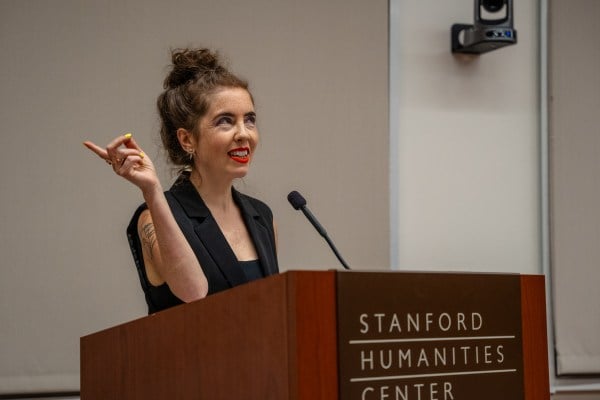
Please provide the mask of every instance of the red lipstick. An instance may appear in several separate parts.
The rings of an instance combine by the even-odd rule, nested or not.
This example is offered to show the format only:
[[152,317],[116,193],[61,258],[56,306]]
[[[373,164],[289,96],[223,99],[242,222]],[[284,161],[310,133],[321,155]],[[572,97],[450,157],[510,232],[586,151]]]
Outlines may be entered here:
[[242,148],[237,148],[229,151],[228,154],[230,158],[237,162],[244,164],[248,163],[250,159],[250,149],[247,147],[240,147]]

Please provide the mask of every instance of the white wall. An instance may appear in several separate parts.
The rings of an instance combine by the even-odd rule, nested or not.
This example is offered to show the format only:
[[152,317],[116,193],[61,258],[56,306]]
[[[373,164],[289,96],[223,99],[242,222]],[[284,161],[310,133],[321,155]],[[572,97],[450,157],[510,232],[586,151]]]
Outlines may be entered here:
[[518,33],[518,43],[480,56],[453,56],[450,51],[450,28],[452,23],[473,23],[473,0],[424,1],[420,0],[391,0],[391,164],[392,266],[399,269],[480,271],[540,273],[539,163],[538,2],[533,0],[515,0],[515,27]]

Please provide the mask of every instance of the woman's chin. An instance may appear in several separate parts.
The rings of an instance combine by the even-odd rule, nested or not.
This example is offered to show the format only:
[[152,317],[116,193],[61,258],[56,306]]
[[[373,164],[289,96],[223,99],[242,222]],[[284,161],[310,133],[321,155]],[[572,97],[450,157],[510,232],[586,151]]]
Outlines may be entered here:
[[233,172],[232,170],[232,175],[234,179],[238,179],[243,178],[247,175],[249,170],[247,166],[243,167],[236,168]]

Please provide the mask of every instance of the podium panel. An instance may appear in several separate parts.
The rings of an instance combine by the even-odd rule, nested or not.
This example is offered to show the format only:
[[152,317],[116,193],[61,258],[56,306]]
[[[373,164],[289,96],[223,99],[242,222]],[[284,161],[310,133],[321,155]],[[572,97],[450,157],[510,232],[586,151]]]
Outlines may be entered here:
[[340,274],[337,281],[340,394],[343,399],[404,399],[524,400],[520,275],[394,273],[374,273],[369,274]]
[[549,394],[543,277],[518,275],[332,271],[291,271],[247,284],[193,303],[185,304],[81,338],[81,399],[146,399],[347,400],[468,400],[477,398],[500,399],[549,400]]

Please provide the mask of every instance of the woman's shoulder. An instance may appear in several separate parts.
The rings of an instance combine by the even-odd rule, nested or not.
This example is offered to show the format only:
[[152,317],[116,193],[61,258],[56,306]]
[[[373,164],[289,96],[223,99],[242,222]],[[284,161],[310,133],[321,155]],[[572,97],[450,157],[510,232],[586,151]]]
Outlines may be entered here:
[[148,209],[148,207],[146,203],[141,203],[137,208],[133,214],[128,225],[127,230],[128,235],[137,232],[138,224],[138,222],[142,213]]

